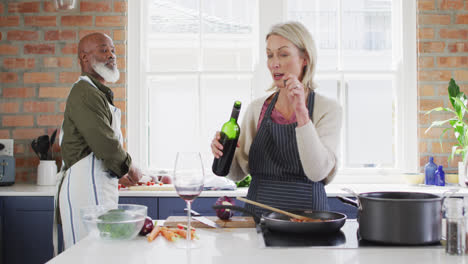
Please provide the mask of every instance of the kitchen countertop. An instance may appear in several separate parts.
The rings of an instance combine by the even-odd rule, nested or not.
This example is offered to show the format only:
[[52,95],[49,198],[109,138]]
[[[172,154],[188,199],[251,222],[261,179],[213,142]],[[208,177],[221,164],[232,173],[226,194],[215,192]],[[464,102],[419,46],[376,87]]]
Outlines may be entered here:
[[[343,188],[347,188],[352,190],[357,193],[377,191],[398,191],[421,192],[431,193],[441,195],[448,190],[459,189],[455,196],[468,196],[468,188],[456,186],[446,186],[442,187],[434,186],[399,184],[333,184],[333,183],[325,187],[328,197],[335,197],[340,195],[349,196],[351,195],[341,189]],[[40,186],[33,184],[15,184],[11,186],[0,186],[0,196],[53,196],[55,192],[55,186]],[[123,190],[118,192],[121,197],[178,197],[175,191],[135,191]],[[199,197],[219,197],[225,195],[233,197],[240,196],[246,196],[248,188],[239,188],[234,191],[203,191]]]
[[452,256],[446,254],[443,246],[420,247],[384,247],[380,246],[351,249],[324,248],[312,247],[286,248],[263,248],[255,228],[211,229],[201,229],[196,230],[200,239],[197,242],[199,248],[189,250],[177,248],[177,245],[185,241],[181,240],[174,243],[166,241],[162,236],[150,243],[145,238],[140,236],[130,241],[103,241],[89,236],[47,263],[89,263],[182,263],[192,264],[197,263],[210,264],[220,263],[224,264],[257,263],[344,263],[349,264],[358,263],[362,264],[427,263],[468,263],[468,256]]

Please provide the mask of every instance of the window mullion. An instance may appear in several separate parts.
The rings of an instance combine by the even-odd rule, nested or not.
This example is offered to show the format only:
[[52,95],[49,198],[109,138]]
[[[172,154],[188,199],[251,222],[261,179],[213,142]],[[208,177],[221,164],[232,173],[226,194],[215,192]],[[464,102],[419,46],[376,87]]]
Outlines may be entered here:
[[348,98],[348,89],[347,83],[345,79],[345,75],[341,72],[339,76],[338,87],[339,85],[339,95],[338,99],[341,103],[342,107],[342,115],[343,119],[342,123],[343,125],[341,131],[341,141],[339,142],[342,142],[341,147],[341,161],[342,159],[341,167],[347,167],[345,166],[348,162],[348,146],[346,138],[349,123],[348,122],[347,106]]
[[342,71],[343,69],[343,60],[342,55],[343,57],[342,44],[342,0],[338,0],[337,20],[337,56],[338,60],[337,65],[337,69],[338,71]]
[[[204,67],[203,68],[204,62],[204,52],[203,47],[204,49],[203,34],[203,5],[202,0],[198,0],[199,12],[199,61],[197,77],[198,84],[197,87],[198,100],[197,101],[197,120],[196,124],[197,124],[196,130],[198,134],[197,138],[201,138],[203,125],[201,123],[205,121],[202,116],[202,103],[201,105],[202,97],[202,78]],[[195,149],[201,150],[200,142],[199,141]]]

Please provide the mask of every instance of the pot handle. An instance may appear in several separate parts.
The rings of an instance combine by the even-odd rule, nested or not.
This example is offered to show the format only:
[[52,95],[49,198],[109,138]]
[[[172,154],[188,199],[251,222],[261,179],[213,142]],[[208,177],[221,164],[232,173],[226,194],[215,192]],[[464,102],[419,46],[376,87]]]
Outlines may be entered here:
[[337,196],[338,199],[342,202],[346,204],[348,204],[355,207],[359,209],[361,209],[360,205],[358,201],[359,200],[353,200],[349,198],[342,196]]
[[445,199],[449,198],[455,194],[455,193],[459,191],[459,188],[452,188],[454,189],[450,189],[446,191],[442,194],[442,201],[441,199],[442,205],[442,211],[445,212],[446,210],[445,203]]
[[352,205],[356,207],[360,210],[362,210],[362,207],[360,202],[359,195],[355,192],[352,190],[348,188],[342,188],[341,190],[346,192],[351,195],[355,197],[356,199],[355,201],[346,197],[340,196],[337,197],[344,203],[346,203]]
[[214,210],[219,209],[228,209],[230,210],[242,212],[247,214],[253,217],[255,223],[258,224],[260,223],[260,219],[257,215],[250,211],[242,207],[229,205],[213,205],[212,207]]

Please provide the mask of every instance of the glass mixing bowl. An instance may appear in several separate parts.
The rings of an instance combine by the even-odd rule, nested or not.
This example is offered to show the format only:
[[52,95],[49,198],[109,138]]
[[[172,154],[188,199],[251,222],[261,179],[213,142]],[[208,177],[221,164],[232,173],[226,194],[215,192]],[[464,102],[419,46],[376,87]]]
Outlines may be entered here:
[[147,207],[142,205],[126,204],[119,204],[116,206],[104,206],[100,205],[96,206],[89,206],[81,208],[81,218],[90,235],[98,237],[105,240],[126,240],[133,239],[140,231],[147,215]]

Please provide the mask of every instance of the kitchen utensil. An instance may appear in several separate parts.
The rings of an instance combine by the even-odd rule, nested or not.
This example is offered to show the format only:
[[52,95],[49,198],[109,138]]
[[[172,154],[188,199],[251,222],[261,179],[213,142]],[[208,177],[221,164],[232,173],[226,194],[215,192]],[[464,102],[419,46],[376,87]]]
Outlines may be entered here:
[[133,239],[140,231],[147,215],[147,206],[128,204],[120,204],[115,206],[105,206],[101,205],[84,207],[80,209],[81,218],[91,236],[98,237],[104,240],[126,240]]
[[39,158],[40,159],[41,157],[39,153],[38,147],[37,146],[37,142],[35,138],[31,143],[31,146],[34,151]]
[[43,160],[47,160],[48,158],[48,153],[50,146],[49,136],[48,135],[44,135],[37,138],[37,148],[40,155],[40,159]]
[[241,197],[236,197],[236,199],[253,205],[275,212],[280,213],[285,215],[296,219],[308,221],[309,220],[314,220],[304,216],[292,213],[276,208],[260,203]]
[[[191,210],[192,218],[211,227],[217,228],[221,228],[221,226],[220,226],[213,221],[203,216],[197,212],[193,210]],[[186,212],[188,211],[187,208],[184,208],[185,213]]]
[[260,217],[253,212],[241,207],[225,205],[213,205],[212,209],[228,209],[242,212],[252,216],[257,224],[264,225],[270,230],[275,232],[296,233],[300,234],[305,233],[329,233],[338,232],[345,223],[347,218],[346,215],[337,212],[325,211],[294,211],[295,214],[299,214],[314,219],[321,219],[325,221],[317,222],[294,222],[290,221],[290,217],[281,213],[275,212],[269,213],[265,213]]
[[[50,149],[52,150],[53,149],[53,145],[56,137],[57,129],[55,129],[51,136],[50,141]],[[51,158],[52,160],[53,158],[53,151],[51,151]]]
[[[252,216],[233,216],[228,220],[224,220],[220,219],[216,216],[206,216],[204,217],[214,222],[222,228],[255,228],[256,224]],[[179,224],[187,225],[187,216],[169,216],[164,222],[164,226],[175,227]],[[205,224],[197,221],[192,221],[192,227],[197,228],[207,228],[214,230]]]
[[338,197],[342,202],[353,205],[358,208],[359,233],[362,239],[374,242],[393,244],[414,245],[430,244],[439,242],[441,238],[442,206],[442,197],[433,194],[425,193],[403,192],[373,192],[357,194],[347,189],[344,189],[356,197],[356,201],[342,196]]

